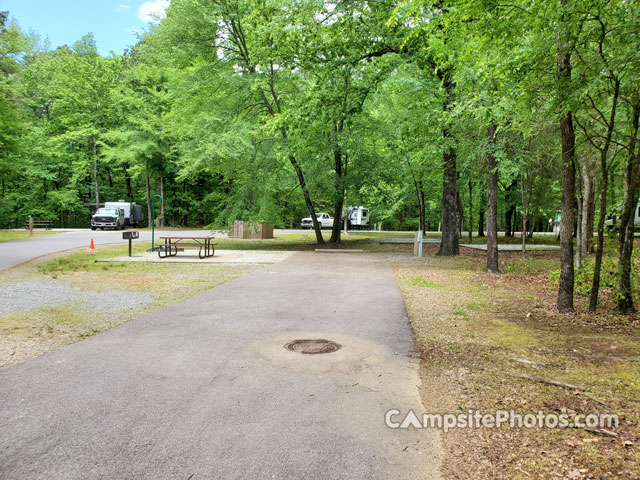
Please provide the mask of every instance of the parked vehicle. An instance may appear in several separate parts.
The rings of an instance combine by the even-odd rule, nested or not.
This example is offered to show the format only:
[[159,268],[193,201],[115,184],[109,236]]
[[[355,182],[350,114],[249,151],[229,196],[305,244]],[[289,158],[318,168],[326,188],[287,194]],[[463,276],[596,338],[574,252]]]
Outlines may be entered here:
[[561,213],[560,209],[556,211],[555,218],[552,223],[553,227],[553,233],[556,238],[559,239],[560,235],[561,214]]
[[[325,213],[316,213],[316,216],[320,225],[320,228],[332,228],[334,220],[329,214]],[[302,219],[301,224],[302,229],[313,229],[313,222],[311,217],[307,217]]]
[[102,229],[107,228],[117,230],[123,230],[125,227],[124,209],[102,207],[98,209],[91,219],[91,230]]
[[[618,204],[614,209],[612,213],[608,215],[605,221],[605,228],[609,230],[617,230],[619,227],[618,223],[622,212],[622,204]],[[640,200],[635,208],[634,217],[634,230],[640,230]]]
[[115,229],[123,229],[127,226],[135,226],[143,220],[142,206],[136,204],[131,202],[126,202],[122,199],[117,202],[106,202],[104,207],[98,209],[91,219],[91,230],[108,228]]
[[364,229],[368,227],[369,217],[369,211],[367,208],[360,206],[352,206],[347,208],[347,229]]
[[124,226],[137,226],[138,223],[143,221],[143,213],[142,206],[138,205],[134,202],[125,202],[124,200],[120,200],[117,202],[105,202],[105,208],[124,209]]
[[[612,214],[607,215],[605,222],[605,230],[608,231],[617,230],[619,227],[619,220],[622,210],[622,205],[620,204],[613,208]],[[640,231],[640,202],[639,200],[634,212],[634,231]],[[555,222],[553,224],[553,232],[556,237],[559,238],[561,216],[561,212],[557,210]]]

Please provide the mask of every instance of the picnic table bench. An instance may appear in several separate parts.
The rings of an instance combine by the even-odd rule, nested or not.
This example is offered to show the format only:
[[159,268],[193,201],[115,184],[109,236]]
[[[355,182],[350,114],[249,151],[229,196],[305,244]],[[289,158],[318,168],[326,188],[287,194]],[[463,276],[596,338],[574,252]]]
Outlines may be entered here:
[[[33,228],[43,228],[47,230],[51,229],[53,226],[53,222],[51,221],[35,221],[34,219],[33,224]],[[29,223],[28,221],[24,223],[24,228],[28,230],[29,228]]]
[[164,258],[177,255],[179,249],[184,251],[184,247],[199,247],[199,258],[201,259],[213,256],[215,251],[213,240],[215,236],[161,236],[160,239],[165,241],[163,245],[158,246],[158,255],[160,258]]

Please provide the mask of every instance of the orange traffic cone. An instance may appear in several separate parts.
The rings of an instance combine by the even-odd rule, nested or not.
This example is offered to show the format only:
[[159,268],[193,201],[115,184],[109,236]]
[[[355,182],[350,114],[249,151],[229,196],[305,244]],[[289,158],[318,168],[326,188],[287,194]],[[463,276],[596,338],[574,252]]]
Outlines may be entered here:
[[95,249],[94,242],[93,238],[91,238],[89,249],[91,250]]

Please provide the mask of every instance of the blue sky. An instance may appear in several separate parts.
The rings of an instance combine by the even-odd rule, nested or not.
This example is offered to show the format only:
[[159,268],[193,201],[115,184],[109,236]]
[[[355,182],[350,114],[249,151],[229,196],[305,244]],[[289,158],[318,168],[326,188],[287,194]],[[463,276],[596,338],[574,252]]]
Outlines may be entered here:
[[36,31],[43,41],[48,38],[53,49],[59,46],[72,44],[86,34],[93,32],[99,53],[106,56],[113,50],[116,54],[122,54],[125,48],[135,44],[137,40],[135,33],[143,31],[151,20],[162,14],[169,1],[165,0],[0,0],[0,11],[9,11],[10,18],[18,23],[24,32]]

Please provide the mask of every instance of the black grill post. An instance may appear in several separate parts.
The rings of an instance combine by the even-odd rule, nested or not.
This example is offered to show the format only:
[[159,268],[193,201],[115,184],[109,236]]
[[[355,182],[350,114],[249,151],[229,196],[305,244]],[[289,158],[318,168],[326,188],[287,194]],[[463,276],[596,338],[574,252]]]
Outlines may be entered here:
[[122,233],[122,238],[128,240],[128,256],[131,257],[132,255],[132,240],[134,239],[138,239],[139,237],[139,232],[137,231],[126,231]]

